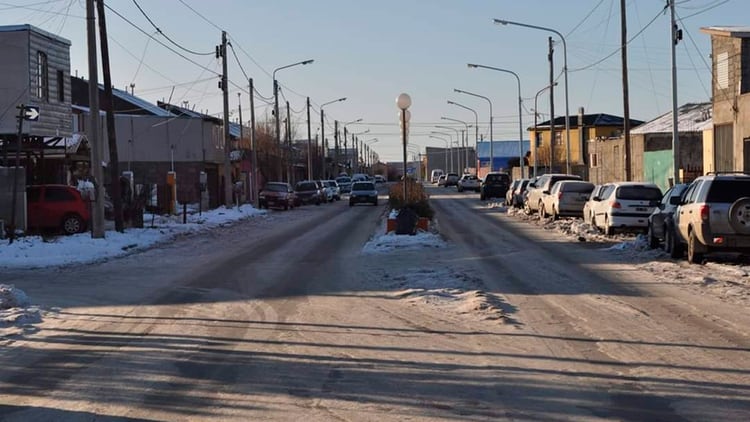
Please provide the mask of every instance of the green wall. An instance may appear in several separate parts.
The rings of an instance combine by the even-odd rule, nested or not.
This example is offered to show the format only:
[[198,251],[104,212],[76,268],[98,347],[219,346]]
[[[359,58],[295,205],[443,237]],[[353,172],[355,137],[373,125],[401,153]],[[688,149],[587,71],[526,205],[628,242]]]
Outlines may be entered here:
[[657,184],[664,193],[669,187],[669,180],[673,175],[673,169],[672,165],[673,159],[672,149],[658,151],[644,152],[643,175],[643,180]]

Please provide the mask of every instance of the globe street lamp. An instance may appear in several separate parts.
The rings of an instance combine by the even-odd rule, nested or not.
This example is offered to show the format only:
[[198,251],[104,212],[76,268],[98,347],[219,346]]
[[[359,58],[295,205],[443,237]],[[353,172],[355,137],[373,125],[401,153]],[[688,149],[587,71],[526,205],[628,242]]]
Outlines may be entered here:
[[[494,19],[494,24],[507,25],[513,25],[535,29],[551,32],[559,36],[562,41],[563,46],[564,62],[563,70],[564,76],[564,81],[566,116],[565,120],[567,152],[567,161],[566,170],[569,175],[571,172],[571,157],[570,140],[569,107],[568,82],[568,76],[567,53],[566,41],[563,35],[559,32],[551,28],[510,21],[498,19]],[[580,154],[583,151],[579,151]]]
[[[278,71],[295,66],[300,65],[306,65],[310,64],[315,61],[311,59],[283,66],[275,69],[272,74],[273,84],[274,102],[275,132],[277,145],[280,145],[281,142],[280,137],[280,121],[279,116],[278,93],[278,89],[279,85],[277,80],[275,76]],[[283,173],[282,168],[279,169],[280,176]]]
[[457,89],[454,89],[454,92],[461,93],[473,96],[484,99],[489,103],[489,109],[490,113],[489,120],[489,127],[490,143],[489,141],[490,149],[490,172],[494,171],[494,161],[493,138],[493,123],[492,104],[491,100],[487,97],[477,94]]
[[[478,173],[478,166],[476,162],[478,159],[478,142],[479,138],[478,131],[478,114],[474,109],[456,102],[449,100],[446,102],[450,105],[454,105],[465,109],[470,111],[474,114],[475,118],[475,163],[473,164],[477,165],[477,175]],[[467,162],[468,160],[468,151],[467,153]]]
[[[538,91],[535,95],[534,110],[534,173],[534,177],[538,176],[537,175],[537,161],[538,157],[537,152],[537,115],[537,106],[538,96],[543,92],[557,85],[559,83],[555,82]],[[553,139],[551,134],[550,143],[550,172],[552,167],[552,156],[551,152]]]
[[410,118],[410,113],[408,117],[407,114],[408,109],[411,105],[411,99],[409,95],[404,92],[397,97],[396,102],[397,107],[401,110],[401,125],[402,133],[403,155],[403,183],[404,205],[406,205],[408,196],[407,195],[407,136],[408,130],[407,123]]
[[[327,105],[335,103],[344,101],[348,98],[343,97],[341,98],[324,103],[320,107],[320,114],[321,122],[320,120],[321,142],[321,146],[323,150],[323,159],[328,156],[328,152],[326,146],[325,136],[324,112],[323,108]],[[324,162],[320,169],[325,173],[325,166]]]
[[482,68],[512,74],[517,79],[518,95],[518,107],[519,129],[519,165],[521,178],[524,178],[524,171],[523,148],[523,139],[522,116],[522,108],[521,87],[520,78],[517,73],[506,69],[470,63],[466,65],[470,68]]

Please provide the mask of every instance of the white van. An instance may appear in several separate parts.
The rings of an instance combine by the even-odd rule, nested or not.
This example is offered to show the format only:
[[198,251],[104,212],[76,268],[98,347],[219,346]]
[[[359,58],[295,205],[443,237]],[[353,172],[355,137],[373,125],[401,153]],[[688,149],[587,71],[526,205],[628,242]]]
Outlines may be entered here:
[[444,174],[443,170],[439,169],[435,169],[431,171],[431,175],[430,180],[432,184],[437,183],[440,177],[440,176]]

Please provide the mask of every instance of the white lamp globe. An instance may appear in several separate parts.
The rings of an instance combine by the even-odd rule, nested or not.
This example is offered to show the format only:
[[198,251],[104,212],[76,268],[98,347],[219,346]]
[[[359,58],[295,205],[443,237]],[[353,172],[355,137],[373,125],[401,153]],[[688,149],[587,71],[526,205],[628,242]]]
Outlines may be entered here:
[[397,107],[401,109],[401,110],[405,110],[409,108],[411,105],[411,99],[409,95],[405,93],[401,93],[397,98],[396,101]]

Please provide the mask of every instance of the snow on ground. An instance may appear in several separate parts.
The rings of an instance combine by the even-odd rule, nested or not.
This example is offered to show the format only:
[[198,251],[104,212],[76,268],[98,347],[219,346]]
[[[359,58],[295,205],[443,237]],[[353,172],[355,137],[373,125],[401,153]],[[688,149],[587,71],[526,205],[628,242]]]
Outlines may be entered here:
[[181,235],[195,233],[226,225],[245,218],[266,214],[266,210],[258,210],[249,205],[244,205],[238,208],[228,208],[222,207],[201,213],[194,207],[190,207],[187,214],[187,224],[182,224],[183,215],[164,216],[148,214],[144,215],[144,229],[128,228],[123,234],[112,230],[106,231],[104,239],[93,239],[88,232],[70,236],[57,236],[53,237],[31,236],[17,238],[11,245],[6,239],[0,243],[0,268],[35,268],[96,262],[138,251],[143,250]]
[[[362,254],[375,256],[387,260],[388,265],[381,265],[372,270],[377,272],[376,281],[394,297],[418,305],[427,306],[447,312],[490,320],[503,319],[502,301],[498,296],[483,291],[482,280],[471,275],[470,269],[460,268],[448,259],[434,254],[451,254],[450,249],[439,234],[437,221],[430,222],[430,231],[420,231],[415,235],[396,235],[392,232],[386,234],[384,218],[377,231],[362,249]],[[414,262],[430,262],[429,266],[415,266]],[[404,253],[414,254],[403,261]]]
[[22,290],[18,289],[11,285],[0,284],[0,337],[4,337],[7,335],[18,331],[18,327],[28,327],[32,324],[41,322],[41,314],[39,308],[31,305],[29,298]]
[[629,263],[653,276],[653,281],[680,286],[700,294],[710,294],[733,303],[750,305],[750,261],[735,254],[715,254],[710,256],[710,260],[703,265],[688,264],[686,260],[674,260],[662,249],[650,249],[645,234],[617,233],[611,236],[605,235],[598,229],[578,218],[561,218],[556,221],[549,218],[540,221],[539,214],[526,215],[520,208],[507,208],[506,215],[549,230],[554,230],[571,239],[581,242],[601,243],[602,247],[598,252],[607,254],[621,262]]

